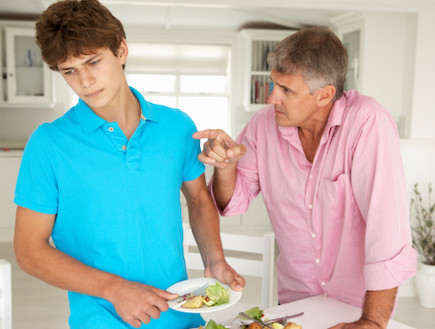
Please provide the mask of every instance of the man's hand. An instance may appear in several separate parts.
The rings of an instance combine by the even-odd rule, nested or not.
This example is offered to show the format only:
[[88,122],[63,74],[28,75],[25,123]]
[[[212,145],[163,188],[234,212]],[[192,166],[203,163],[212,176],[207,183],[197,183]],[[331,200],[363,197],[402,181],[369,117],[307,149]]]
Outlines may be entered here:
[[328,329],[383,329],[385,328],[375,322],[365,319],[360,319],[360,320],[350,323],[340,323]]
[[387,325],[394,307],[395,300],[397,293],[397,287],[385,290],[371,291],[366,292],[362,316],[359,320],[351,323],[341,323],[329,329],[385,329]]
[[177,298],[178,294],[172,294],[154,287],[145,285],[137,282],[128,281],[121,278],[110,288],[110,295],[108,299],[114,306],[116,311],[123,320],[134,327],[139,328],[143,323],[148,324],[151,320],[151,318],[155,319],[159,318],[161,312],[167,311],[169,307],[167,301]]
[[242,144],[236,144],[232,138],[222,130],[218,129],[214,130],[210,129],[208,130],[198,131],[193,134],[193,139],[198,139],[207,138],[208,140],[204,144],[202,153],[198,157],[199,160],[204,163],[209,164],[222,169],[227,167],[231,163],[237,162],[246,152],[246,147]]
[[213,277],[225,284],[228,284],[233,290],[238,291],[242,291],[246,283],[245,279],[238,274],[225,260],[221,260],[210,265],[210,267],[204,270],[204,277]]

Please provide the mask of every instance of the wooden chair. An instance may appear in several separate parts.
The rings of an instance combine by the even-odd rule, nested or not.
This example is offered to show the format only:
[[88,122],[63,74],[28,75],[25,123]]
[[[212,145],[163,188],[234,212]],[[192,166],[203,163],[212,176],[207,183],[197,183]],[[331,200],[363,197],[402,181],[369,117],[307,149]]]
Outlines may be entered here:
[[0,259],[0,329],[12,329],[12,310],[11,303],[12,305],[11,292],[11,264],[4,259]]
[[[274,277],[274,268],[275,238],[273,232],[267,232],[262,236],[254,236],[235,234],[221,233],[223,247],[227,262],[241,275],[246,276],[258,277],[262,279],[261,298],[261,305],[253,305],[265,308],[273,307]],[[187,269],[196,270],[203,270],[204,268],[192,231],[187,224],[183,224],[184,234],[184,252]]]

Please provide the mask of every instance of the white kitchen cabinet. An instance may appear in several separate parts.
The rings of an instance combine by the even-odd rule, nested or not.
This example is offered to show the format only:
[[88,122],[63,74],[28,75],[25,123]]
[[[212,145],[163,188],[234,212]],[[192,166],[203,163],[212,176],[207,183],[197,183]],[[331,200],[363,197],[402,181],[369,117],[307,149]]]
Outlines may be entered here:
[[46,107],[52,105],[52,73],[43,61],[39,47],[35,44],[35,31],[31,28],[7,27],[2,27],[0,38],[2,51],[0,53],[0,62],[2,65],[2,78],[0,82],[0,103],[1,107]]
[[273,85],[270,79],[270,69],[267,63],[267,55],[272,52],[280,41],[295,31],[291,30],[274,30],[252,29],[245,29],[240,32],[243,38],[244,59],[244,109],[249,112],[254,112],[266,105],[268,97],[273,89]]
[[0,242],[12,242],[13,240],[16,207],[13,201],[14,197],[15,187],[21,162],[22,155],[22,151],[10,151],[8,152],[0,151]]

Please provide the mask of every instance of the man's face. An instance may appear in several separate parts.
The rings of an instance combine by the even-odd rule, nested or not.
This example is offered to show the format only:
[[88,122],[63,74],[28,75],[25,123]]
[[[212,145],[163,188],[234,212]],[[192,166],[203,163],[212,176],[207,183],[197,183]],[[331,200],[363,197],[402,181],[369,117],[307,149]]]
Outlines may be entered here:
[[92,54],[87,54],[76,57],[71,57],[64,62],[58,64],[59,71],[65,80],[72,89],[89,107],[95,110],[106,108],[118,94],[122,83],[125,79],[122,67],[126,60],[127,50],[125,41],[122,42],[118,52],[118,56],[115,56],[111,50],[107,48],[96,49]]
[[316,92],[312,95],[309,87],[302,75],[294,75],[284,74],[272,69],[271,74],[271,79],[274,83],[273,91],[269,97],[268,103],[275,105],[275,117],[277,125],[282,126],[291,126],[300,127],[307,123],[316,111],[317,110],[316,101]]

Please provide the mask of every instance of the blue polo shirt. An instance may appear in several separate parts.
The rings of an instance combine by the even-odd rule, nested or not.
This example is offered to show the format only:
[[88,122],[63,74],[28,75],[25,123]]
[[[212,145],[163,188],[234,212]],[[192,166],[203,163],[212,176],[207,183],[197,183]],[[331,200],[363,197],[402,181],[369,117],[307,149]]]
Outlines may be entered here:
[[[191,119],[182,111],[148,103],[136,90],[130,88],[141,104],[142,118],[132,137],[128,140],[115,122],[108,122],[98,116],[81,100],[62,117],[51,123],[41,125],[32,135],[25,149],[16,188],[15,204],[42,213],[57,215],[52,234],[52,238],[57,248],[91,267],[116,274],[126,279],[163,289],[187,277],[183,255],[180,189],[183,182],[197,179],[204,171],[204,165],[196,159],[200,150],[198,141],[191,137],[196,128]],[[70,328],[91,329],[133,328],[118,316],[112,304],[106,300],[69,291]],[[143,328],[192,328],[204,323],[200,316],[175,311],[171,309]]]

